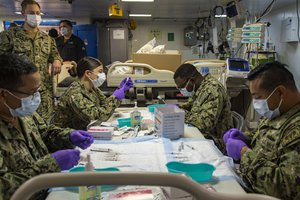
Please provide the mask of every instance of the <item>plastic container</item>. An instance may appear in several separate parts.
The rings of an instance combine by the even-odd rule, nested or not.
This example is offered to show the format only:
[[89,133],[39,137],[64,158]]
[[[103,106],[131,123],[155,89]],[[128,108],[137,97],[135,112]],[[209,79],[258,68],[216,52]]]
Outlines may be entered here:
[[[80,200],[95,199],[101,199],[101,186],[97,185],[92,185],[88,186],[79,186],[79,198]],[[85,168],[84,168],[86,172],[93,172],[94,170],[94,166],[91,160],[91,155],[89,154],[87,154],[87,163],[85,164]]]
[[167,106],[167,104],[154,104],[147,106],[148,110],[150,113],[154,113],[156,107]]
[[118,123],[118,126],[121,127],[126,126],[130,127],[131,125],[131,118],[130,117],[128,118],[119,118],[117,119]]
[[[112,171],[110,172],[117,171],[121,171],[117,168],[112,167],[108,168],[96,168],[93,170],[99,172],[103,172],[108,171],[106,172]],[[85,166],[78,166],[76,167],[72,168],[68,171],[71,172],[85,172]],[[117,186],[109,185],[102,185],[101,187],[101,191],[108,191],[116,189]],[[78,187],[68,187],[67,190],[78,191]]]
[[[128,118],[119,118],[117,119],[118,123],[118,127],[121,127],[126,126],[131,127],[131,118],[130,117]],[[142,121],[143,117],[141,115],[140,120],[141,121]]]
[[134,110],[130,113],[131,123],[131,127],[133,127],[140,126],[141,124],[141,112],[138,111],[137,102],[135,102]]
[[181,173],[185,174],[190,177],[195,181],[200,182],[206,182],[211,180],[212,179],[212,175],[216,168],[212,165],[207,163],[199,163],[195,164],[176,162],[170,162],[166,164],[166,168],[167,167],[169,172],[174,173]]

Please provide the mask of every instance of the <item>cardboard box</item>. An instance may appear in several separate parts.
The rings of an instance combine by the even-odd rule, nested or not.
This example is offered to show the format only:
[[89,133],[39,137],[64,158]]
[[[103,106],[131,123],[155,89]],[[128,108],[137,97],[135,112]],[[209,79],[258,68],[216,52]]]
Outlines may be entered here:
[[94,136],[94,139],[101,140],[110,140],[112,139],[112,135],[114,131],[114,127],[107,127],[95,126],[91,126],[93,127],[89,127],[88,132]]
[[185,114],[184,110],[181,109],[176,106],[165,106],[163,107],[159,107],[155,108],[154,116],[155,118],[155,129],[160,136],[163,137],[171,139],[177,139],[183,136],[184,134],[184,124]]
[[137,53],[133,53],[132,59],[134,63],[143,63],[148,64],[157,69],[162,70],[169,70],[175,72],[178,67],[182,64],[181,61],[181,54],[177,51],[175,51],[167,50],[166,53],[162,54],[155,54]]

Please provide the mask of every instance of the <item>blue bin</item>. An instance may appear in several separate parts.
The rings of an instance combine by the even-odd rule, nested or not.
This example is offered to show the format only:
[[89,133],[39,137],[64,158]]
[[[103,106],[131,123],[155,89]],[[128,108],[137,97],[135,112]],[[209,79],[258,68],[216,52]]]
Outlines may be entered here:
[[207,163],[199,163],[195,164],[176,162],[170,162],[166,164],[167,167],[169,172],[174,173],[181,173],[185,174],[190,177],[195,181],[200,182],[206,182],[211,180],[212,179],[212,175],[216,168],[212,165]]

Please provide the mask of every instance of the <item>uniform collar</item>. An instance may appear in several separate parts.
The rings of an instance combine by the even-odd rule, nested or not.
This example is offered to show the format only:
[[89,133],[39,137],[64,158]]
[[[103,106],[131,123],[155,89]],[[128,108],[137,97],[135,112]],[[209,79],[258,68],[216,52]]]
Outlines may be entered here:
[[300,112],[300,103],[299,103],[294,106],[288,111],[285,113],[274,119],[264,119],[262,120],[262,124],[263,124],[267,123],[268,125],[277,129],[280,129],[284,123],[288,120],[289,120],[295,115]]

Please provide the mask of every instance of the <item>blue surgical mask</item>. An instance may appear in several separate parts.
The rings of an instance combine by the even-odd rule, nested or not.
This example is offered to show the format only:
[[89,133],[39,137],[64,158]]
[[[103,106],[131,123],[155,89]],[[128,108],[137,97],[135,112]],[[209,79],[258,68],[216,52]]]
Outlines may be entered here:
[[36,111],[39,106],[41,102],[41,99],[40,94],[38,91],[31,95],[25,98],[20,98],[16,96],[11,93],[9,93],[18,99],[21,100],[21,107],[14,109],[10,108],[6,103],[6,105],[9,109],[10,112],[13,117],[22,117],[31,115]]
[[105,81],[106,80],[106,76],[105,73],[102,72],[102,73],[97,74],[97,79],[94,80],[90,79],[94,87],[97,88],[101,86]]
[[68,28],[64,27],[62,27],[60,31],[62,36],[66,36],[68,33]]
[[179,89],[182,95],[186,97],[190,97],[194,95],[195,93],[194,89],[195,91],[195,85],[194,83],[193,90],[194,91],[189,92],[187,89],[187,87],[190,81],[190,78],[189,80],[184,88],[181,88]]
[[277,108],[273,110],[270,110],[268,104],[267,100],[269,99],[276,90],[278,88],[275,88],[271,94],[265,99],[253,99],[253,106],[256,111],[262,116],[269,119],[273,119],[281,115],[279,109],[281,105],[282,101],[282,98]]

